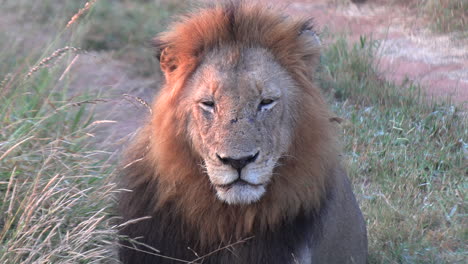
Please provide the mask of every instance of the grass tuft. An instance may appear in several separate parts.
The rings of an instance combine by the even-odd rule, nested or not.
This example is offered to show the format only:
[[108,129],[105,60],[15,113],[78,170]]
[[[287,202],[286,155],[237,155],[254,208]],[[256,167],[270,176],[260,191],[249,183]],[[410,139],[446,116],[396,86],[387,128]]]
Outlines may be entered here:
[[91,13],[93,19],[82,29],[84,32],[83,37],[80,41],[80,46],[87,50],[106,51],[113,51],[115,58],[126,61],[131,65],[128,70],[140,76],[147,77],[153,75],[156,69],[158,69],[158,64],[152,53],[151,39],[166,27],[171,15],[177,10],[179,11],[187,7],[187,0],[169,1],[170,0],[149,1],[144,0],[132,1],[116,1],[102,0],[97,2]]
[[463,37],[468,37],[468,2],[464,0],[428,0],[423,3],[424,12],[425,11],[431,20],[435,29],[441,32],[461,32],[465,34]]
[[[116,190],[112,182],[113,164],[108,162],[109,154],[93,148],[90,139],[95,128],[92,124],[93,114],[86,109],[85,105],[78,105],[71,99],[64,99],[66,90],[54,89],[59,81],[61,66],[39,69],[33,76],[26,70],[9,80],[12,89],[1,91],[0,109],[0,263],[82,263],[97,262],[105,259],[110,261],[113,257],[113,246],[116,242],[116,229],[111,223],[112,193]],[[25,82],[26,75],[31,77]]]
[[408,6],[411,10],[412,13],[419,12],[425,16],[434,30],[442,33],[461,32],[461,38],[468,38],[468,2],[465,0],[392,0],[393,3]]

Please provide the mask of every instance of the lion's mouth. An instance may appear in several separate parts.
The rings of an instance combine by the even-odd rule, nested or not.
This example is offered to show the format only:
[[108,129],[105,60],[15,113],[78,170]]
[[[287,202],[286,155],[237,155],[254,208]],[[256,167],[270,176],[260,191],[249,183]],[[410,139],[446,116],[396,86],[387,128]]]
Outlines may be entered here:
[[215,187],[222,190],[227,191],[233,187],[236,186],[245,186],[256,187],[260,187],[264,185],[263,183],[257,184],[251,183],[242,179],[238,178],[238,179],[230,183],[226,184],[216,184]]

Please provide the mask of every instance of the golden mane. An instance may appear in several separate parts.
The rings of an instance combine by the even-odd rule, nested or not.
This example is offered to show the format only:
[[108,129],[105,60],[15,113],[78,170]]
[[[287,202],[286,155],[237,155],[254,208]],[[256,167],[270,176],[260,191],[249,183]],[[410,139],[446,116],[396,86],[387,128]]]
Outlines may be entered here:
[[[339,160],[334,127],[329,120],[330,116],[320,91],[314,83],[313,77],[319,58],[319,48],[316,44],[299,37],[304,31],[312,30],[309,20],[282,17],[272,9],[253,4],[240,2],[214,5],[183,17],[166,32],[159,35],[154,42],[162,53],[161,66],[165,67],[166,83],[154,103],[151,119],[141,130],[127,152],[127,167],[124,172],[124,188],[140,191],[135,201],[129,201],[126,210],[130,217],[136,215],[150,215],[170,206],[175,212],[162,212],[181,215],[184,227],[196,227],[200,234],[200,243],[207,245],[247,237],[253,230],[260,231],[272,230],[280,222],[296,216],[302,212],[319,211],[328,189],[333,183],[331,170],[338,166]],[[179,101],[186,82],[209,51],[219,46],[240,48],[261,47],[269,51],[280,64],[286,69],[303,92],[297,107],[299,108],[292,146],[285,157],[280,160],[281,166],[275,169],[273,178],[264,197],[259,202],[248,205],[228,205],[217,199],[201,164],[202,160],[192,148],[186,127],[189,111]],[[140,212],[150,207],[153,212]],[[142,208],[133,208],[136,204],[142,204]]]

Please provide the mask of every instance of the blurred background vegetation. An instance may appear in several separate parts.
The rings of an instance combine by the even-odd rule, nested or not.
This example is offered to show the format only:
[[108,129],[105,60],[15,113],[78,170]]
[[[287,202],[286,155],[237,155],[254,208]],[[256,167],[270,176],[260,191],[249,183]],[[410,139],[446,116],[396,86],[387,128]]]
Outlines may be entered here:
[[[128,126],[133,130],[131,119],[143,119],[143,116],[127,116],[132,106],[122,107],[116,115],[125,119],[121,124],[106,130],[102,127],[116,122],[104,113],[125,93],[132,95],[149,94],[149,99],[162,81],[149,42],[154,35],[164,29],[173,14],[178,14],[188,9],[187,1],[154,0],[42,1],[16,0],[1,0],[0,12],[0,263],[115,263],[116,229],[112,208],[114,204],[117,147],[114,138],[105,138],[110,130],[114,132]],[[323,34],[326,40],[318,80],[336,114],[346,120],[339,126],[343,133],[344,159],[368,225],[370,254],[370,263],[466,263],[468,234],[466,221],[467,207],[465,192],[467,187],[468,127],[466,111],[448,102],[433,102],[422,96],[420,87],[409,81],[397,85],[382,78],[377,68],[379,43],[363,35],[357,43],[350,43],[345,37]],[[467,30],[467,3],[461,0],[416,0],[407,2],[394,0],[393,4],[411,4],[433,19],[432,29],[443,32]],[[87,9],[67,27],[70,20],[83,8]]]
[[468,24],[468,1],[462,0],[391,0],[398,4],[408,6],[417,12],[419,12],[427,16],[432,23],[431,27],[437,31],[443,32],[466,31]]

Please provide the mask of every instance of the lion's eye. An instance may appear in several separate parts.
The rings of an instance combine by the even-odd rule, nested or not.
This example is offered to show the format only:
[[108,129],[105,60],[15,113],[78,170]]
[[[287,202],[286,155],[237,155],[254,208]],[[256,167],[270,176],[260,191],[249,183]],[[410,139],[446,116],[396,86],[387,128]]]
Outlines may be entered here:
[[271,99],[263,99],[260,103],[258,107],[259,112],[261,110],[266,110],[272,108],[274,106],[275,100]]
[[274,100],[270,99],[263,99],[260,103],[261,106],[266,106],[271,104],[275,101]]
[[209,107],[213,107],[214,106],[214,102],[212,101],[204,101],[201,103],[205,106]]
[[204,101],[200,102],[201,107],[207,110],[213,110],[213,109],[215,105],[216,104],[212,101],[206,100],[208,101]]

